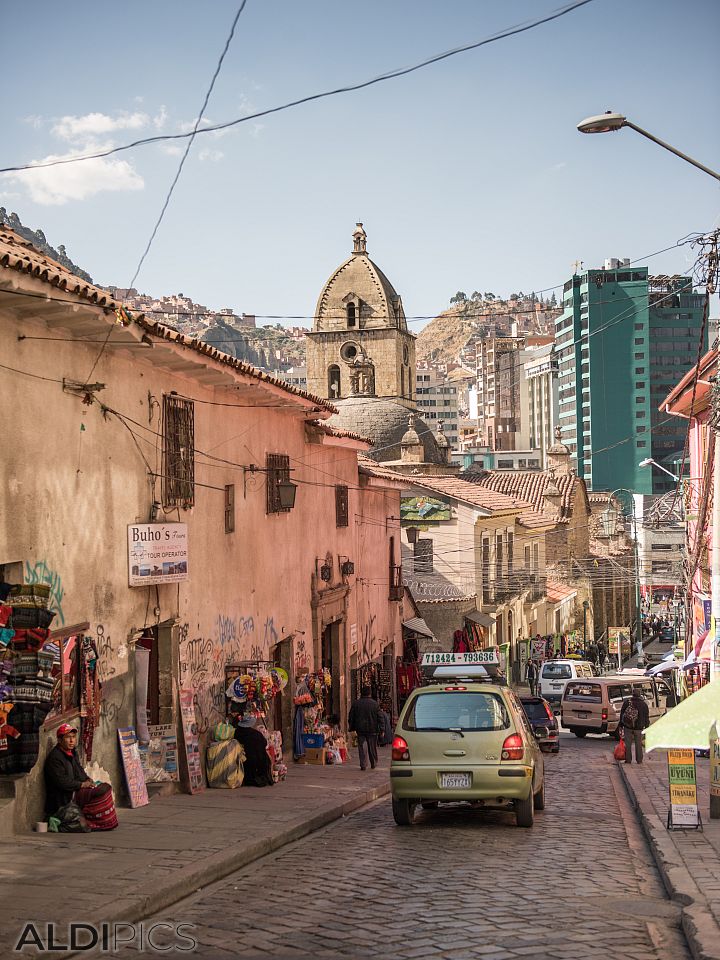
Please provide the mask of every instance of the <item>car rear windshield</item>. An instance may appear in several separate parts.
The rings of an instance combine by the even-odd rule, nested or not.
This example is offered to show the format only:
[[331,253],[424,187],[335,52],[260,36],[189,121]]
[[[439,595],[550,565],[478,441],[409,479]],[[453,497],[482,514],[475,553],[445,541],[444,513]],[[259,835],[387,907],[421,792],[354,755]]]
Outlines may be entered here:
[[459,728],[465,731],[491,730],[503,730],[510,726],[510,720],[507,708],[500,696],[489,692],[460,692],[454,693],[436,692],[420,693],[415,699],[403,723],[404,729],[418,731],[445,731]]
[[522,701],[522,706],[527,717],[533,722],[547,722],[549,718],[544,705],[541,701],[530,701],[528,702]]
[[546,663],[543,667],[542,677],[546,679],[570,679],[572,675],[571,667],[567,664],[553,663]]
[[602,689],[600,684],[580,682],[572,682],[567,685],[565,691],[563,699],[565,700],[580,701],[598,703],[602,703]]

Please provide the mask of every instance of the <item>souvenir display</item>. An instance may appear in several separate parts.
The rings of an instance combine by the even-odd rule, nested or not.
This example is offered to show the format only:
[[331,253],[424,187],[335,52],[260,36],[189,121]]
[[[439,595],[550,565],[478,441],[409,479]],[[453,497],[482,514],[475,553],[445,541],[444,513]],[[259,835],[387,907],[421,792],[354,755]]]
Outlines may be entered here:
[[225,666],[225,685],[226,711],[228,715],[239,712],[244,715],[264,719],[267,715],[272,701],[288,683],[287,672],[267,662],[257,661],[239,663]]

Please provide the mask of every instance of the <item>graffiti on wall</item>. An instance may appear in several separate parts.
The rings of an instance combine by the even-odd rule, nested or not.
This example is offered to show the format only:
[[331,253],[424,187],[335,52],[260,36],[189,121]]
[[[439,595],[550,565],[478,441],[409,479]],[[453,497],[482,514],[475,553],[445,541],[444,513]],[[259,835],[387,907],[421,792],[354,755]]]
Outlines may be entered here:
[[205,732],[224,716],[225,665],[248,660],[269,660],[271,648],[278,642],[279,636],[272,617],[267,618],[256,632],[256,621],[252,615],[240,615],[236,617],[222,614],[217,617],[213,636],[192,636],[187,622],[180,627],[180,683],[182,687],[193,691],[197,722],[201,733]]
[[37,561],[33,566],[26,560],[24,577],[25,583],[29,585],[38,584],[47,584],[50,588],[49,609],[56,611],[56,619],[55,628],[65,624],[63,610],[64,590],[60,574],[48,565],[46,561]]

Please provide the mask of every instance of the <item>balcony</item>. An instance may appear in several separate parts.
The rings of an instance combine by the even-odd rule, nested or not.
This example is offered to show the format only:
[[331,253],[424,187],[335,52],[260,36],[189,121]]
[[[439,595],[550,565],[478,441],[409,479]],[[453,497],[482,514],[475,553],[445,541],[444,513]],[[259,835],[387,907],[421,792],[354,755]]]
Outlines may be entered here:
[[547,578],[538,574],[530,573],[523,571],[514,571],[504,577],[501,582],[491,581],[485,584],[483,591],[483,603],[488,604],[501,604],[527,593],[526,602],[531,603],[537,602],[545,596],[546,590]]

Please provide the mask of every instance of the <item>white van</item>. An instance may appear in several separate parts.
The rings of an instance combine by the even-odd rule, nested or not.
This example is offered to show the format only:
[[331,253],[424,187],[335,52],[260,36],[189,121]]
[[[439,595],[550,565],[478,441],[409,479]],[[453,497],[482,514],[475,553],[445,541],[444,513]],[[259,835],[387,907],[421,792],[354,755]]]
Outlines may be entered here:
[[540,671],[539,695],[552,704],[559,706],[566,686],[570,680],[578,679],[586,679],[595,676],[591,662],[571,659],[557,659],[544,662]]

